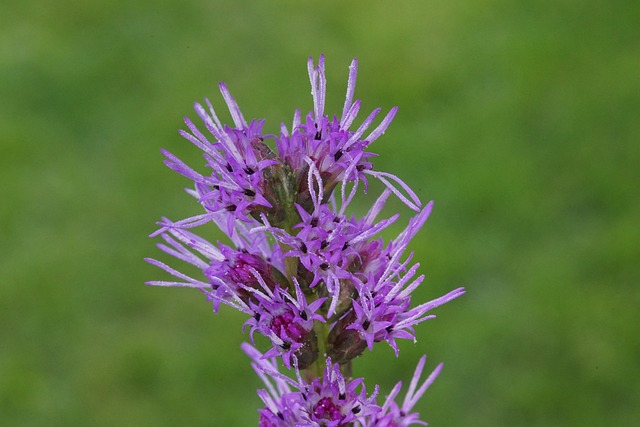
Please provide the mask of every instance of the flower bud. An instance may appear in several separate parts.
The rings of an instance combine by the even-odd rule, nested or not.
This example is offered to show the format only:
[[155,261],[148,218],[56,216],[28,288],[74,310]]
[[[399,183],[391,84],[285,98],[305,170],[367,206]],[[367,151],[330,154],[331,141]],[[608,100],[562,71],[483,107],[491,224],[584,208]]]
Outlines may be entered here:
[[298,362],[298,369],[305,369],[312,365],[316,361],[318,357],[318,349],[317,336],[314,330],[310,330],[307,334],[303,341],[303,345],[299,348],[294,353],[297,358]]
[[359,332],[355,330],[346,328],[356,320],[355,312],[351,311],[336,323],[330,332],[328,338],[328,349],[327,354],[334,361],[338,363],[343,364],[360,355],[367,346],[366,341],[361,337]]

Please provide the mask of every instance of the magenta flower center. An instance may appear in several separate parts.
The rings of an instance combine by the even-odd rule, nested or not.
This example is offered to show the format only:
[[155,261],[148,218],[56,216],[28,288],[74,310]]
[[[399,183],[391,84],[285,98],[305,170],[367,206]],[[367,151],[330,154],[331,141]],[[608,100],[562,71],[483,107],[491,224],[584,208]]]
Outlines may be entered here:
[[336,421],[342,419],[343,415],[341,412],[341,407],[335,404],[333,400],[329,397],[324,397],[314,406],[313,411],[313,415],[318,419],[323,419],[332,421]]
[[279,336],[284,332],[288,338],[296,342],[302,342],[304,337],[307,333],[307,330],[294,321],[295,317],[291,311],[287,311],[274,317],[270,325],[271,330]]

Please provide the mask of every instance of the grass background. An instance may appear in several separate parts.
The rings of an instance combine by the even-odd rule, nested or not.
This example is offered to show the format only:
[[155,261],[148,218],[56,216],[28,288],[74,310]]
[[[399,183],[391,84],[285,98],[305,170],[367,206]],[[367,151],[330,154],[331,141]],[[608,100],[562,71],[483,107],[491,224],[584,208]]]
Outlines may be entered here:
[[226,81],[247,117],[267,118],[267,131],[275,131],[281,120],[289,123],[294,108],[312,109],[306,73],[306,57],[327,54],[328,111],[340,112],[351,57],[361,60],[357,95],[366,111],[400,105],[400,112],[386,135],[375,143],[377,168],[399,174],[426,200],[436,199],[436,210],[413,245],[427,278],[415,298],[434,298],[462,283],[469,294],[437,311],[439,318],[418,328],[418,344],[403,343],[399,360],[384,345],[357,361],[355,371],[386,393],[397,379],[408,379],[421,353],[429,354],[428,368],[444,360],[445,371],[417,407],[432,426],[630,426],[640,421],[640,228],[640,3],[636,1],[507,0],[262,2],[184,1],[7,1],[0,15],[0,424],[7,426],[256,426],[259,384],[240,349],[242,316],[225,309],[217,317],[197,291],[144,287],[143,281],[165,277],[141,259],[160,254],[147,237],[162,214],[178,220],[200,211],[182,189],[188,182],[162,166],[159,148],[166,147],[195,166],[201,159],[197,150],[176,134],[184,114],[193,117],[192,102],[209,95],[223,111],[215,82]]

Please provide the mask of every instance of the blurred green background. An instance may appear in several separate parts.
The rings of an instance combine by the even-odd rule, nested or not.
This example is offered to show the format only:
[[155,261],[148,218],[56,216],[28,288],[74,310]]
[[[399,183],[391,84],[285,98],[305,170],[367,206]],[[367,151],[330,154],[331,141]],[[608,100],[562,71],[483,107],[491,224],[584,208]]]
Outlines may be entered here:
[[163,214],[177,220],[201,211],[182,189],[188,182],[162,165],[159,148],[167,148],[193,165],[201,165],[200,152],[176,134],[185,114],[193,118],[192,103],[209,95],[222,114],[225,109],[215,83],[225,80],[247,117],[267,118],[266,131],[276,131],[281,120],[289,124],[294,108],[311,109],[305,58],[327,54],[328,111],[341,112],[350,58],[361,60],[357,97],[363,100],[363,112],[398,105],[401,111],[385,136],[375,143],[377,168],[398,174],[426,200],[436,199],[435,211],[413,246],[427,279],[417,294],[417,301],[434,298],[459,285],[467,286],[467,296],[437,310],[438,318],[418,327],[418,343],[403,342],[399,359],[384,345],[357,361],[355,373],[381,385],[383,396],[398,379],[408,379],[421,353],[429,354],[428,369],[444,360],[445,370],[417,408],[432,426],[628,426],[640,423],[640,145],[640,1],[531,0],[252,2],[193,1],[7,1],[0,12],[0,420],[2,426],[256,426],[259,382],[239,348],[243,316],[226,309],[216,316],[198,291],[145,287],[143,281],[168,277],[142,261],[145,256],[162,257],[147,236]]

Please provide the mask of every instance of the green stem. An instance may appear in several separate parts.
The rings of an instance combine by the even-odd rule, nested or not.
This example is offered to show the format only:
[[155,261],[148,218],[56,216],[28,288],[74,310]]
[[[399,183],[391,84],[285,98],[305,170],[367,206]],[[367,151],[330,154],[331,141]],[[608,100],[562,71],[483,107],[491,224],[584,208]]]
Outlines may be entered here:
[[329,332],[329,327],[326,323],[318,321],[314,321],[314,332],[316,333],[318,346],[318,356],[315,362],[305,370],[306,379],[310,382],[314,378],[323,377],[326,364],[327,352],[327,343]]
[[[296,293],[293,285],[293,277],[297,277],[298,269],[299,259],[295,257],[285,257],[285,273],[288,284],[288,289],[293,296]],[[301,219],[292,205],[291,208],[287,211],[287,215],[284,220],[279,226],[289,234],[293,234],[293,228]],[[290,246],[278,241],[278,243],[283,254],[293,249]]]

